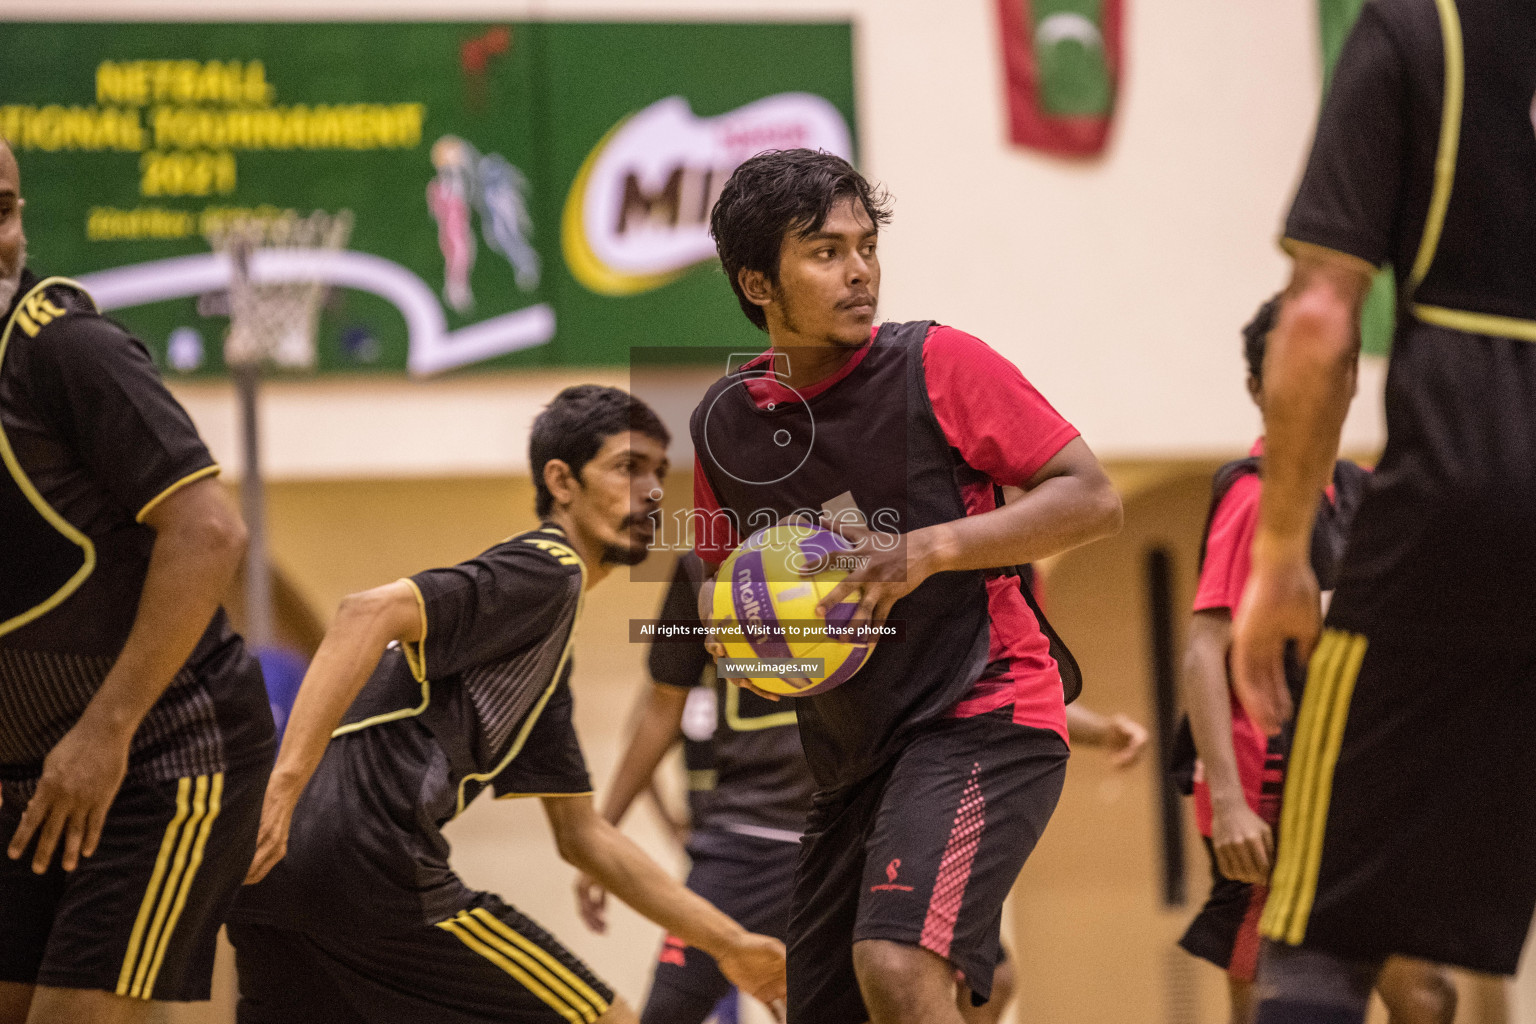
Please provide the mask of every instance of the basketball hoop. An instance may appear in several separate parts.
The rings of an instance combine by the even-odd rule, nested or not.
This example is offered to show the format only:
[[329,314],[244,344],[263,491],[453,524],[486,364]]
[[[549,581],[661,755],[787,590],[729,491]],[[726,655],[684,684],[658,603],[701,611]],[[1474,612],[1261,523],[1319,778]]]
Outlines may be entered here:
[[312,274],[294,275],[292,265],[318,253],[339,251],[349,240],[354,215],[347,209],[334,214],[317,210],[303,218],[290,209],[272,217],[247,216],[216,219],[204,233],[215,252],[228,256],[231,264],[227,293],[230,328],[224,344],[224,361],[232,376],[238,401],[243,462],[242,507],[248,530],[245,589],[247,640],[257,649],[272,643],[273,627],[259,436],[258,393],[263,366],[270,365],[285,369],[312,369],[315,364],[319,305],[327,287]]
[[285,369],[312,369],[316,358],[315,338],[320,303],[328,287],[316,279],[281,279],[265,284],[264,263],[282,263],[285,256],[337,251],[347,245],[354,221],[350,209],[333,213],[317,210],[304,217],[290,210],[273,217],[234,217],[214,220],[205,234],[214,251],[228,256],[232,264],[228,291],[230,326],[224,346],[224,362],[229,368],[270,365]]

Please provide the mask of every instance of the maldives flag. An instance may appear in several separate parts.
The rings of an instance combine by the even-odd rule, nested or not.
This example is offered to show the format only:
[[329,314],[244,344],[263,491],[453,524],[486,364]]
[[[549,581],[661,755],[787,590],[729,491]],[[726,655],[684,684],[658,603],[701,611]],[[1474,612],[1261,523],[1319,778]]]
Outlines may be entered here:
[[1122,0],[997,0],[1006,72],[1012,142],[1064,156],[1092,156],[1101,152],[1109,134],[1122,66]]

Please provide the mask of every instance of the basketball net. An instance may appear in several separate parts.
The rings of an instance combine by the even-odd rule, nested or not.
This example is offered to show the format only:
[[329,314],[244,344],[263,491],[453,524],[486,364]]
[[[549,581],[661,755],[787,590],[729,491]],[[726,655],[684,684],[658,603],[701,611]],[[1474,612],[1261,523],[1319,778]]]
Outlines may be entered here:
[[230,328],[223,347],[226,367],[258,367],[266,363],[284,369],[312,369],[316,361],[315,339],[320,305],[328,286],[312,278],[285,279],[279,271],[287,257],[338,251],[348,243],[354,220],[350,209],[333,213],[317,210],[304,217],[290,210],[272,218],[248,217],[221,219],[208,229],[207,238],[214,251],[228,256],[232,264],[228,289]]
[[206,236],[214,251],[227,256],[232,264],[227,292],[230,329],[224,344],[224,361],[232,376],[238,401],[243,469],[241,484],[242,508],[248,531],[245,583],[246,638],[257,650],[274,642],[274,618],[267,554],[264,493],[260,461],[258,388],[264,365],[287,369],[311,369],[315,364],[319,306],[327,287],[312,274],[295,273],[305,256],[340,250],[347,243],[353,224],[352,212],[344,210],[334,214],[318,210],[304,217],[291,210],[270,218],[246,217],[222,219],[209,226]]

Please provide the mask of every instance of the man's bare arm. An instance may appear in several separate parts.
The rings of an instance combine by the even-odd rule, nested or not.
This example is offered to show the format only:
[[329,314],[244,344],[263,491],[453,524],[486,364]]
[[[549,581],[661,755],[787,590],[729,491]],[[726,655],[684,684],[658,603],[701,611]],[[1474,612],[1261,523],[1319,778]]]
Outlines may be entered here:
[[689,691],[682,687],[653,683],[648,691],[640,717],[603,801],[601,816],[611,824],[618,825],[633,802],[648,786],[661,760],[681,736],[681,723]]
[[[611,824],[617,826],[637,796],[648,787],[661,760],[681,735],[681,723],[688,692],[687,688],[653,683],[646,695],[641,714],[603,801],[601,816]],[[583,873],[576,880],[578,911],[589,928],[600,933],[607,929],[604,915],[605,891],[596,880]]]
[[1232,880],[1267,885],[1273,852],[1272,829],[1248,806],[1237,764],[1232,732],[1233,724],[1226,664],[1231,638],[1230,612],[1225,609],[1197,610],[1191,620],[1183,673],[1183,693],[1194,741],[1210,791],[1212,810],[1212,843],[1220,871]]
[[596,813],[590,796],[546,797],[543,802],[561,858],[594,878],[639,913],[711,956],[733,983],[769,1005],[784,998],[785,989],[784,946],[775,939],[749,933],[721,911],[671,877],[631,841]]
[[247,885],[258,881],[284,856],[292,813],[302,792],[321,761],[327,744],[341,719],[374,670],[385,647],[392,641],[415,643],[423,636],[422,613],[413,584],[401,580],[346,597],[342,602],[304,678],[286,726],[283,742],[265,795],[257,851],[246,879]]
[[1264,369],[1266,446],[1260,516],[1253,547],[1253,567],[1235,622],[1233,660],[1236,689],[1251,718],[1268,733],[1276,733],[1292,711],[1283,668],[1285,644],[1294,640],[1303,659],[1310,655],[1321,625],[1316,581],[1309,566],[1310,535],[1319,494],[1327,485],[1353,390],[1359,343],[1358,318],[1375,269],[1360,259],[1316,246],[1290,242],[1295,268],[1278,321],[1269,339]]
[[1112,767],[1118,770],[1129,768],[1138,761],[1146,746],[1149,736],[1145,726],[1121,713],[1105,715],[1077,701],[1067,706],[1066,713],[1069,737],[1074,746],[1098,747],[1110,753]]
[[991,511],[921,528],[903,536],[899,545],[886,549],[864,541],[871,536],[867,529],[836,524],[846,538],[855,542],[867,561],[843,580],[821,602],[822,613],[856,591],[861,593],[858,609],[849,621],[854,628],[867,621],[882,622],[893,604],[936,572],[996,568],[1030,563],[1118,532],[1124,518],[1119,496],[1084,440],[1074,437],[1028,481],[1023,495]]
[[208,626],[239,565],[246,544],[246,528],[214,479],[204,478],[178,489],[150,509],[144,520],[156,535],[135,619],[123,649],[78,722],[48,754],[40,783],[10,842],[9,857],[19,859],[34,834],[39,837],[32,864],[34,871],[44,872],[62,838],[62,866],[73,871],[80,857],[94,854],[106,814],[126,773],[129,748],[138,726],[185,663]]
[[924,534],[932,571],[985,569],[1027,564],[1117,533],[1124,521],[1120,498],[1090,448],[1080,437],[1069,442],[1028,481],[1021,496],[992,511],[929,527],[915,533]]

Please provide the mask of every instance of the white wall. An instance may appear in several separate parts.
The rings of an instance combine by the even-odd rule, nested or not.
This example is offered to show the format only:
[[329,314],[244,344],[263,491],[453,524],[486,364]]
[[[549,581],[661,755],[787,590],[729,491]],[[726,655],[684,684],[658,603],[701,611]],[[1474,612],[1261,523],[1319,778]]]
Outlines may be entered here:
[[[883,315],[891,319],[935,318],[972,331],[1015,360],[1103,456],[1126,458],[1210,454],[1245,447],[1259,422],[1242,388],[1237,329],[1262,299],[1282,285],[1287,267],[1274,242],[1308,143],[1319,92],[1314,3],[1308,0],[1128,0],[1127,66],[1115,135],[1103,160],[1075,164],[1017,149],[1006,142],[1002,71],[992,0],[671,0],[366,0],[3,0],[4,18],[642,18],[846,18],[855,21],[860,136],[864,169],[887,184],[897,198],[896,218],[884,241]],[[528,414],[561,383],[623,374],[616,371],[383,385],[301,384],[273,388],[267,461],[276,476],[505,472],[521,470]],[[221,453],[232,462],[227,391],[204,385],[179,389]],[[1379,445],[1381,367],[1367,367],[1345,445],[1358,451]]]

